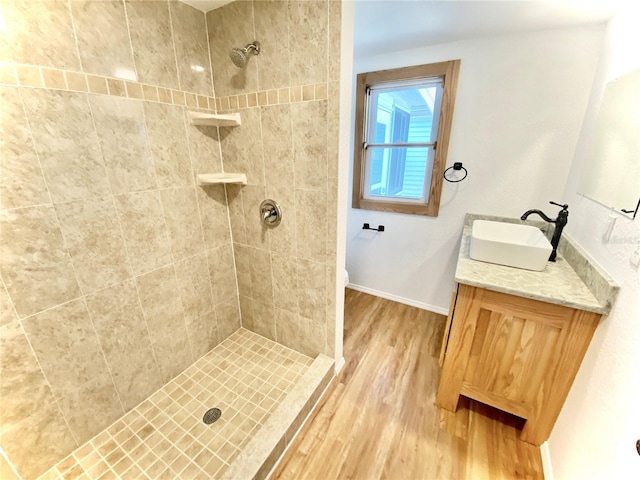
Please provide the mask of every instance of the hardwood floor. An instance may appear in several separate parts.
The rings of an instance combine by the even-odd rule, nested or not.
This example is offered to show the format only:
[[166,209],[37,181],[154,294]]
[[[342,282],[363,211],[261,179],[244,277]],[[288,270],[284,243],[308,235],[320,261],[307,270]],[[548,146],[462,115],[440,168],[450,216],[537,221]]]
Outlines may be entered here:
[[271,479],[427,479],[543,479],[540,449],[520,441],[517,437],[524,421],[478,403],[462,399],[456,414],[435,407],[435,397],[440,375],[438,357],[445,320],[444,316],[347,289],[345,303],[345,336],[344,353],[346,364],[310,420],[274,472]]

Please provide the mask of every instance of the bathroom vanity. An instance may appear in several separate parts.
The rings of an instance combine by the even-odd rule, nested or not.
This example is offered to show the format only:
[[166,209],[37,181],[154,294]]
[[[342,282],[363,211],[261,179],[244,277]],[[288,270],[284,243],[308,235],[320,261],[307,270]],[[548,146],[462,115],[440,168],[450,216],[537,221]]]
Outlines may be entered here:
[[472,260],[469,256],[471,226],[475,218],[515,222],[520,220],[471,215],[466,216],[455,278],[456,282],[445,330],[440,359],[442,374],[436,400],[438,406],[451,411],[456,410],[460,394],[527,420],[521,434],[522,440],[535,445],[543,443],[549,436],[601,317],[609,312],[618,290],[616,283],[567,238],[562,238],[557,261],[548,263],[543,271],[536,272]]

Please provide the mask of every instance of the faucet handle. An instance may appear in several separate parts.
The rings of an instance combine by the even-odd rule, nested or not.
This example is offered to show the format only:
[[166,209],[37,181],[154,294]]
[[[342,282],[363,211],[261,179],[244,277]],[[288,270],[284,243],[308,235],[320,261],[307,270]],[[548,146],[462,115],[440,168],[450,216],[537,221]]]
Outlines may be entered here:
[[568,204],[560,204],[556,202],[552,201],[549,202],[549,203],[557,206],[562,207],[563,210],[567,210],[568,208]]

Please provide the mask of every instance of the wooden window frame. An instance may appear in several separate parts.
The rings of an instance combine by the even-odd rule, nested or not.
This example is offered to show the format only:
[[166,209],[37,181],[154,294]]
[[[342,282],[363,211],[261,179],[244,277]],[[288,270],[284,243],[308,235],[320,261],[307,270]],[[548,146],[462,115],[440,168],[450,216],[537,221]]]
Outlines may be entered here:
[[[354,166],[352,208],[431,216],[438,216],[443,180],[443,175],[446,164],[459,70],[460,59],[442,62],[357,74],[354,150]],[[365,139],[367,92],[370,86],[393,82],[434,77],[442,77],[443,83],[442,102],[436,144],[434,148],[434,159],[429,192],[428,203],[393,201],[363,198],[366,187],[364,138]]]

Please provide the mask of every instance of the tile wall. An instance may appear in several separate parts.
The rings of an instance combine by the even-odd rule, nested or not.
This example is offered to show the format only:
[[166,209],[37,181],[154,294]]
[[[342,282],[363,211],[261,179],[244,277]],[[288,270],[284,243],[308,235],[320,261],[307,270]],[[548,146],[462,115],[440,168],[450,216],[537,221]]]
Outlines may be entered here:
[[186,110],[193,107],[215,108],[204,13],[176,1],[4,1],[0,4],[4,29],[0,29],[1,165],[0,207],[1,311],[0,444],[4,453],[23,478],[33,478],[130,410],[239,328],[240,320],[228,211],[224,186],[197,187],[195,173],[222,171],[217,128],[189,126]]
[[[340,22],[341,3],[337,1],[310,1],[292,2],[270,1],[238,1],[207,13],[207,22],[218,111],[240,111],[243,123],[239,128],[220,128],[220,139],[225,171],[247,172],[248,185],[243,187],[227,186],[243,326],[253,331],[313,357],[320,352],[333,357],[335,318],[335,237],[337,185]],[[276,229],[264,229],[258,219],[258,206],[264,198],[272,198],[280,204],[283,212],[283,221]],[[261,42],[262,52],[250,58],[248,66],[241,71],[230,62],[228,53],[233,47],[243,47],[254,40]]]
[[[335,321],[335,248],[340,1],[258,2],[237,1],[207,15],[177,1],[52,1],[1,0],[0,58],[1,132],[0,233],[0,369],[0,472],[10,471],[9,461],[23,478],[34,478],[160,388],[240,326],[245,327],[313,357],[320,352],[332,356]],[[185,112],[193,108],[241,111],[243,126],[233,129],[192,127]],[[222,171],[246,171],[250,184],[243,188],[196,187],[195,173]],[[257,206],[267,196],[279,201],[285,216],[279,228],[265,231],[257,220]],[[227,59],[230,48],[259,39],[264,51],[240,71]]]

